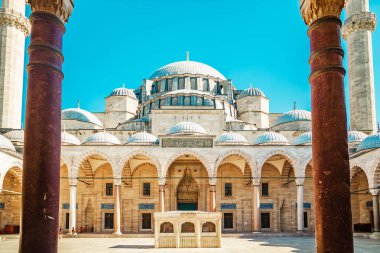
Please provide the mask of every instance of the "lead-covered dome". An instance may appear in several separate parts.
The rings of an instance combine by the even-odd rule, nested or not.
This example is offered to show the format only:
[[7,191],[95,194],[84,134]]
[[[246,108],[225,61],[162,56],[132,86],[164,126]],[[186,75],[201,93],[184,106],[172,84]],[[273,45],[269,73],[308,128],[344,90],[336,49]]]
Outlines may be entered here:
[[79,108],[69,108],[62,111],[62,120],[75,120],[87,123],[91,123],[101,127],[104,125],[101,122],[95,115],[88,111],[82,109],[78,107]]
[[86,141],[85,140],[85,144],[95,144],[110,145],[116,145],[121,144],[121,143],[118,138],[111,134],[106,132],[98,132],[88,137]]
[[256,88],[248,88],[244,90],[239,94],[238,99],[239,99],[249,96],[261,96],[265,97],[265,95],[260,89]]
[[0,149],[5,149],[15,151],[15,148],[11,141],[4,136],[0,134]]
[[79,145],[81,144],[78,138],[75,136],[67,132],[63,131],[62,133],[61,131],[61,143],[64,145]]
[[206,135],[207,133],[203,127],[198,124],[193,122],[185,121],[186,122],[181,122],[176,124],[170,128],[169,133],[171,135]]
[[304,110],[294,110],[287,112],[278,117],[273,125],[273,126],[277,126],[281,124],[292,122],[301,121],[311,121],[311,112]]
[[358,146],[357,151],[360,151],[369,149],[380,148],[380,132],[378,132],[378,133],[370,135],[363,140]]
[[348,134],[348,143],[353,144],[358,143],[364,140],[368,135],[360,131],[349,131]]
[[132,89],[128,89],[123,86],[124,87],[117,88],[112,91],[109,96],[128,96],[136,99],[136,96],[133,90]]
[[144,131],[145,132],[142,132],[136,133],[130,136],[128,140],[128,144],[158,144],[159,142],[158,138],[155,136],[151,134]]
[[249,144],[245,137],[240,134],[232,132],[227,132],[220,135],[216,138],[215,143],[218,145],[247,145]]
[[156,79],[160,79],[162,77],[168,77],[178,75],[185,75],[187,74],[197,76],[201,76],[213,78],[221,80],[226,80],[226,78],[218,71],[212,67],[203,63],[198,62],[194,61],[178,61],[164,66],[157,70],[148,78],[152,80]]
[[20,129],[22,130],[13,130],[4,134],[4,136],[10,140],[11,142],[15,142],[22,143],[24,142],[24,130]]
[[274,132],[271,131],[263,134],[257,138],[254,144],[257,145],[289,145],[288,141],[287,140],[284,136],[278,133]]
[[312,143],[312,134],[311,132],[307,132],[305,133],[300,135],[294,140],[292,144],[295,145],[311,145]]

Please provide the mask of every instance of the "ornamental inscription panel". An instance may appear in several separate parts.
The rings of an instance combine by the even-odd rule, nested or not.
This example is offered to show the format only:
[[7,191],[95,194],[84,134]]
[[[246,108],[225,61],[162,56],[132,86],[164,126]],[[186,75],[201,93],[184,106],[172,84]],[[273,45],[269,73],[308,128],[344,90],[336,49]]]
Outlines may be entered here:
[[200,139],[196,138],[163,138],[162,141],[162,147],[165,148],[212,148],[213,146],[213,139],[211,138],[204,138]]

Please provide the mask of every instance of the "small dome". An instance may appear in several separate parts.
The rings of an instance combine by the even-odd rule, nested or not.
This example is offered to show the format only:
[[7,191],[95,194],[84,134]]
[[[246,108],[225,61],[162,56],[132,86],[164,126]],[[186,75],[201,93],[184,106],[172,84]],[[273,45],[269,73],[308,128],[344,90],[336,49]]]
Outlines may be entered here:
[[311,112],[304,110],[293,110],[288,112],[287,112],[278,117],[273,125],[274,126],[275,126],[286,123],[300,121],[311,121]]
[[215,143],[221,145],[247,145],[249,144],[245,137],[240,134],[232,132],[228,132],[222,134],[217,137]]
[[238,99],[243,98],[249,96],[261,96],[265,97],[265,95],[260,89],[256,88],[248,88],[244,90],[239,94]]
[[130,136],[128,140],[128,143],[133,144],[137,143],[140,144],[158,144],[159,142],[158,138],[155,136],[151,134],[144,131],[145,132],[142,132],[136,133]]
[[0,149],[6,149],[10,150],[15,151],[15,148],[11,141],[2,135],[0,133]]
[[204,128],[198,124],[191,122],[185,121],[187,122],[182,122],[178,123],[172,127],[170,128],[169,133],[171,135],[203,135],[207,134]]
[[348,134],[348,143],[352,144],[353,143],[358,143],[364,140],[368,135],[362,132],[358,131],[349,131]]
[[263,134],[256,139],[255,145],[289,145],[289,144],[286,138],[282,135],[278,133],[274,132],[271,131]]
[[226,80],[226,78],[218,71],[212,67],[203,63],[198,62],[194,61],[178,61],[180,62],[175,62],[164,66],[159,69],[153,73],[149,79],[153,80],[154,79],[158,79],[162,77],[178,75],[183,75],[187,74],[192,75],[202,76],[214,78],[222,80]]
[[305,133],[300,135],[294,140],[292,144],[295,145],[311,145],[312,143],[312,134],[311,132],[307,132]]
[[12,130],[12,131],[5,133],[4,136],[8,138],[10,141],[15,142],[23,143],[24,141],[24,130]]
[[117,88],[112,91],[109,96],[128,96],[136,99],[136,96],[133,90],[132,89],[128,89],[124,87],[120,87],[122,88]]
[[75,136],[69,133],[64,131],[65,132],[61,132],[61,143],[64,145],[79,145],[81,144],[78,138]]
[[113,135],[109,133],[105,132],[98,132],[88,137],[86,141],[85,140],[85,144],[106,144],[111,145],[109,144],[114,144],[116,145],[121,144],[119,140]]
[[93,114],[92,113],[82,109],[78,107],[79,108],[69,108],[62,111],[62,120],[77,120],[79,121],[91,123],[99,126],[103,126],[103,125],[99,119]]
[[357,151],[360,151],[368,149],[380,148],[380,132],[378,132],[378,133],[370,135],[363,140],[358,146]]

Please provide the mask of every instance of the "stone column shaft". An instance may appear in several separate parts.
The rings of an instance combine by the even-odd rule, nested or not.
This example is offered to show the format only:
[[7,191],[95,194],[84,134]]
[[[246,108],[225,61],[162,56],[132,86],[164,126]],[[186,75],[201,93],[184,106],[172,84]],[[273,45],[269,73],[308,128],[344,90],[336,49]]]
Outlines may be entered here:
[[160,212],[164,212],[165,210],[165,185],[159,185],[159,210]]
[[373,206],[374,224],[374,232],[380,232],[380,228],[379,211],[379,203],[378,198],[379,200],[379,195],[374,195],[372,196],[373,200]]
[[59,212],[60,170],[61,148],[61,85],[63,77],[62,66],[63,59],[62,48],[62,40],[65,29],[64,25],[71,13],[73,6],[73,0],[62,0],[58,1],[48,0],[28,0],[32,10],[30,17],[31,29],[31,41],[28,49],[29,57],[29,63],[27,67],[28,75],[28,83],[26,107],[24,151],[23,158],[22,210],[21,223],[21,231],[19,252],[26,253],[50,253],[57,252]]
[[119,185],[115,185],[114,188],[115,188],[114,197],[115,198],[114,205],[114,213],[115,211],[114,218],[114,233],[112,234],[117,235],[121,235],[121,211],[120,196],[120,192],[121,186]]
[[297,185],[297,230],[299,231],[303,231],[304,229],[304,210],[303,206],[304,198],[304,192],[303,194],[304,189],[303,185]]
[[210,185],[210,204],[209,208],[210,212],[216,212],[216,185]]
[[[344,4],[344,0],[335,0],[322,2],[313,7],[310,1],[306,1],[306,6],[312,19],[306,22],[310,25],[308,32],[311,46],[311,55],[309,61],[311,69],[309,80],[311,85],[312,103],[312,135],[314,174],[314,195],[316,223],[316,253],[329,252],[344,252],[349,253],[353,252],[352,221],[350,199],[350,182],[349,161],[347,141],[346,110],[344,92],[344,78],[345,72],[342,63],[344,53],[341,47],[340,34],[341,21],[339,17]],[[304,16],[308,17],[306,10]]]
[[61,133],[61,83],[64,75],[61,70],[63,59],[61,50],[62,46],[62,37],[65,30],[64,25],[58,17],[46,12],[34,12],[30,15],[31,27],[31,42],[29,48],[29,63],[27,67],[28,75],[28,89],[26,110],[23,167],[22,229],[20,251],[24,253],[31,252],[55,252],[57,248],[60,177]]
[[74,228],[75,233],[74,234],[75,236],[77,230],[76,227],[76,203],[77,203],[76,199],[77,189],[77,185],[70,185],[70,216],[69,225],[70,223],[69,230],[69,234],[72,234],[72,229]]
[[254,230],[255,232],[259,232],[260,230],[260,185],[253,185],[253,202],[254,200],[253,207],[253,218]]

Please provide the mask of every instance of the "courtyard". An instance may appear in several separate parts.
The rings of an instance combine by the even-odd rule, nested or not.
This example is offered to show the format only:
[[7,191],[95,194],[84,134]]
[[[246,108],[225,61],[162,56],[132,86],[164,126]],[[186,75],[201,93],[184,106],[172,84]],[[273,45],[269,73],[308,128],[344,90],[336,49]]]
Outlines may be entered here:
[[[154,249],[154,238],[66,238],[59,240],[58,252],[63,253],[92,252],[91,253],[103,252],[116,253],[122,252],[124,253],[135,252],[139,253],[154,252],[217,252],[237,252],[241,253],[248,252],[273,253],[282,253],[295,252],[310,253],[315,252],[315,243],[313,237],[269,237],[265,238],[262,237],[258,238],[222,238],[222,248],[215,249]],[[379,252],[380,246],[380,240],[373,240],[361,238],[355,238],[354,243],[356,253],[366,253]],[[18,238],[10,238],[0,242],[1,253],[12,253],[17,252],[19,243]]]

